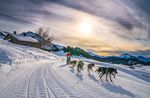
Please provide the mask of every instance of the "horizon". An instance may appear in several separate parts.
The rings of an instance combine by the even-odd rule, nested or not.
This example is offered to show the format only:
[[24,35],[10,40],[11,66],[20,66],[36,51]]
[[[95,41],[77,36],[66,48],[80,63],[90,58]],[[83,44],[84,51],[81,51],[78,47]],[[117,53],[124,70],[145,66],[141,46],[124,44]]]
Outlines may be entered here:
[[90,3],[82,0],[78,0],[78,2],[75,0],[24,0],[20,1],[14,0],[13,1],[9,0],[0,0],[0,30],[11,32],[16,31],[20,33],[28,31],[36,32],[39,27],[46,27],[50,28],[51,34],[57,42],[75,47],[80,47],[86,50],[90,50],[95,52],[96,54],[104,56],[115,55],[119,55],[125,53],[130,53],[133,55],[139,55],[143,56],[150,57],[150,11],[149,13],[150,8],[148,4],[150,1],[146,0],[143,1],[139,0],[132,1],[128,0],[98,0],[93,0],[92,2],[88,0]]
[[[89,53],[89,52],[94,54],[98,56],[110,57],[108,56],[112,57],[110,56],[118,56],[116,57],[128,54],[132,56],[138,57],[141,56],[145,57],[150,59],[150,57],[148,56],[143,55],[135,53],[133,52],[135,51],[126,51],[119,54],[111,55],[104,55],[98,54],[93,51],[89,49],[86,49],[88,50],[84,50]],[[64,44],[59,42],[56,42],[55,40],[51,42],[54,43],[52,44],[59,45],[64,47],[68,47],[69,45]],[[23,32],[21,33],[33,32],[31,33],[36,33],[37,35],[37,33],[32,31],[28,31],[27,32]],[[79,48],[83,49],[81,47],[75,46],[74,47],[72,46],[69,47],[77,48],[75,47]],[[5,32],[12,33],[13,35],[13,32],[11,32],[0,30],[0,31]],[[20,32],[19,34],[21,34]]]

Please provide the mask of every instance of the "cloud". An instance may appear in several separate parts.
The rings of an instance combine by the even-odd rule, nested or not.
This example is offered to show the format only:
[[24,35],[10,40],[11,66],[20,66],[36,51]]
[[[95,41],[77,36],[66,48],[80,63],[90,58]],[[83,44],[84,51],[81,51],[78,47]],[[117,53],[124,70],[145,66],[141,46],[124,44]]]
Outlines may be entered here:
[[0,18],[4,20],[10,21],[14,21],[14,23],[19,23],[28,24],[32,24],[32,22],[25,20],[21,18],[19,18],[5,14],[6,13],[0,13]]
[[117,50],[119,51],[99,51],[102,53],[106,53],[112,55],[120,55],[124,53],[129,53],[133,55],[138,55],[136,56],[140,55],[143,56],[150,57],[150,50],[143,50],[129,51],[123,51],[119,50],[121,51]]
[[[146,50],[150,49],[150,20],[149,22],[150,16],[148,11],[149,7],[148,4],[143,2],[149,2],[146,0],[136,0],[132,1],[128,0],[18,0],[0,0],[0,28],[5,29],[10,31],[15,30],[22,32],[28,30],[37,30],[41,26],[45,26],[50,28],[51,32],[55,39],[60,41],[60,42],[75,46],[79,46],[86,49],[91,48],[97,52],[106,50],[113,51],[120,51],[118,50],[125,51]],[[92,24],[93,31],[90,35],[86,36],[78,32],[78,25],[83,21],[88,21]]]

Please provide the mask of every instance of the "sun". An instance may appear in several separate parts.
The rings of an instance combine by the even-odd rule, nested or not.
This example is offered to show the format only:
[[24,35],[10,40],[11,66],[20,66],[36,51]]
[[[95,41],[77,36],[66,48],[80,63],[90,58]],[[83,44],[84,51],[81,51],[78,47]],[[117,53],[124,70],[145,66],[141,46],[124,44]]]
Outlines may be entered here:
[[87,35],[89,35],[92,31],[92,26],[90,22],[88,21],[83,21],[79,23],[78,31],[82,34]]

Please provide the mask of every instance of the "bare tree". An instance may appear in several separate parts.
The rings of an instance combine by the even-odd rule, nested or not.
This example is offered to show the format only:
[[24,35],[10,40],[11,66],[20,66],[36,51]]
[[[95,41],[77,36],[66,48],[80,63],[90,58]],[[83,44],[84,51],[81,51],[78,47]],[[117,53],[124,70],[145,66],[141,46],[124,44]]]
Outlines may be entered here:
[[47,44],[51,44],[53,40],[53,38],[50,34],[50,32],[49,28],[40,27],[38,31],[37,32],[40,36],[40,44],[42,45]]

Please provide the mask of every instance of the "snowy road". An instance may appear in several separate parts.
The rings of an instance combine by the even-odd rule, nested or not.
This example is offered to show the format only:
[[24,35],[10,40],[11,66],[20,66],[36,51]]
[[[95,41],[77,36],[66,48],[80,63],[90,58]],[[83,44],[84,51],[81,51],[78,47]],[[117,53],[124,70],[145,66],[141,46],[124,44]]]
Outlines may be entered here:
[[[110,98],[149,98],[149,95],[148,90],[150,90],[150,87],[148,87],[149,83],[137,79],[137,83],[134,78],[125,74],[126,73],[120,73],[120,75],[118,75],[116,80],[114,80],[114,83],[108,82],[105,81],[105,79],[101,80],[99,80],[97,75],[94,73],[88,74],[86,70],[85,70],[81,73],[77,73],[76,70],[72,70],[66,65],[64,65],[64,63],[62,59],[58,59],[54,61],[52,61],[39,63],[37,64],[35,63],[34,67],[31,67],[27,69],[23,72],[19,74],[17,74],[17,77],[12,79],[12,80],[6,82],[5,85],[0,88],[0,98]],[[11,73],[10,76],[14,74],[16,73]],[[141,87],[139,87],[135,86],[137,85]],[[142,97],[143,95],[145,93],[144,97]]]
[[0,94],[0,98],[93,98],[96,96],[95,93],[88,93],[91,92],[86,90],[88,89],[85,89],[84,85],[79,84],[78,86],[74,86],[77,85],[73,79],[65,80],[68,78],[64,77],[61,77],[55,69],[57,64],[58,64],[58,60],[57,63],[46,63],[32,68],[19,75],[14,79],[10,82],[9,80],[9,84],[2,89],[1,90]]
[[[112,64],[107,64],[100,62],[96,62],[88,59],[84,59],[85,63],[84,70],[80,73],[76,72],[76,66],[74,71],[68,66],[70,65],[65,65],[65,58],[42,50],[30,47],[15,45],[5,41],[0,41],[0,55],[1,53],[0,60],[0,98],[150,98],[150,85],[149,78],[142,76],[140,70],[130,70],[122,66],[116,66]],[[95,72],[88,73],[86,69],[87,69],[86,65],[91,62],[95,62],[98,66],[107,66],[116,67],[118,71],[118,74],[115,79],[113,77],[113,83],[109,81],[109,82],[105,81],[105,75],[101,80]],[[145,73],[149,73],[149,71],[145,71]],[[81,59],[80,57],[76,59]]]

